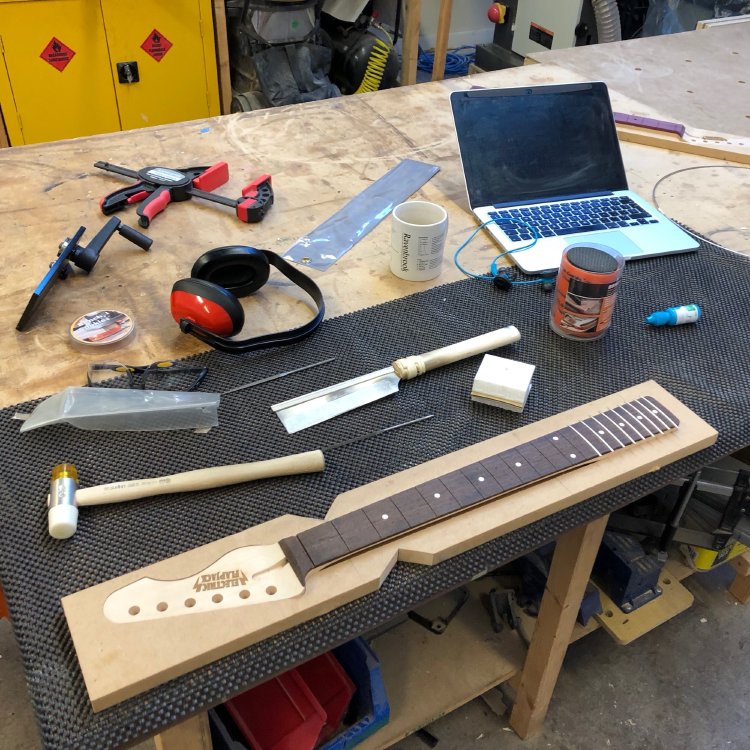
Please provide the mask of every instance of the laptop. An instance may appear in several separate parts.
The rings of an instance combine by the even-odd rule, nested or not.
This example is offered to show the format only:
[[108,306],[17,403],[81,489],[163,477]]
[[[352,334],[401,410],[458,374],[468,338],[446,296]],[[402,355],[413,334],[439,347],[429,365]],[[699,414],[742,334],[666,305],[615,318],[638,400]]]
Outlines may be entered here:
[[470,207],[485,228],[526,274],[543,274],[558,270],[564,248],[576,241],[604,244],[619,251],[628,260],[693,250],[700,246],[698,242],[639,196],[629,191],[607,88],[602,82],[454,91],[450,98]]

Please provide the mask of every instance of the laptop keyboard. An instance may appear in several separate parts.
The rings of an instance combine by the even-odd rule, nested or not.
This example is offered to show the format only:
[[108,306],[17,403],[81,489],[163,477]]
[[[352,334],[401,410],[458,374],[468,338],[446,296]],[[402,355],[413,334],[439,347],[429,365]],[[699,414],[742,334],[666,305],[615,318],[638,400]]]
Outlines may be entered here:
[[610,196],[576,201],[567,201],[536,206],[501,209],[489,212],[489,216],[497,223],[512,242],[531,241],[534,237],[530,228],[518,223],[509,223],[508,218],[523,221],[537,229],[540,237],[551,237],[658,223],[656,219],[628,196]]

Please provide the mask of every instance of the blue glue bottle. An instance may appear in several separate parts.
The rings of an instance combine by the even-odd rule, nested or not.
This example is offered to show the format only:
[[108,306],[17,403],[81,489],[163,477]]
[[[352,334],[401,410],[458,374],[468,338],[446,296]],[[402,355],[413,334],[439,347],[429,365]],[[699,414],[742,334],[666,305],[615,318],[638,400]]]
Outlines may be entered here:
[[701,312],[699,306],[694,304],[675,306],[662,311],[657,311],[649,315],[646,319],[646,323],[656,326],[661,326],[668,325],[672,326],[695,322],[700,318]]

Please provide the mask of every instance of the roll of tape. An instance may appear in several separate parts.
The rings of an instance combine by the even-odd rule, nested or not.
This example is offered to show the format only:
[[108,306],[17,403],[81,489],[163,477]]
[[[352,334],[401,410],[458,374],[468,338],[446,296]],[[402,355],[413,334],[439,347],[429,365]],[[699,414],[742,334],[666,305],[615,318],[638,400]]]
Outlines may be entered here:
[[95,348],[110,347],[123,342],[131,338],[135,332],[135,323],[133,319],[128,313],[115,310],[98,310],[86,313],[75,320],[70,327],[70,336],[72,341],[76,346],[84,348]]

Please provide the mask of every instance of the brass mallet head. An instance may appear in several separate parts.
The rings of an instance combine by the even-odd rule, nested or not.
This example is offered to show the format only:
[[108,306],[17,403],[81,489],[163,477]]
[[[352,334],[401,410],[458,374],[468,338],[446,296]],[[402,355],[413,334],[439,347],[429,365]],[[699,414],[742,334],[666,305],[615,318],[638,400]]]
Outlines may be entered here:
[[63,463],[55,466],[52,471],[48,501],[48,527],[50,535],[54,538],[61,539],[69,538],[75,533],[78,517],[78,510],[75,497],[78,484],[77,470],[73,464]]

